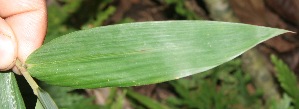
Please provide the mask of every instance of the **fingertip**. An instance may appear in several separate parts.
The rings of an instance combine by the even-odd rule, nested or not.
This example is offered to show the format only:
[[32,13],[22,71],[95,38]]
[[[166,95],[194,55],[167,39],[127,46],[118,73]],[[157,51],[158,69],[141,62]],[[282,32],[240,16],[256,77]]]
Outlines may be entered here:
[[16,40],[12,31],[10,27],[5,21],[5,20],[0,17],[0,71],[3,71],[11,69],[14,65],[14,61],[15,61],[17,54],[17,45]]
[[11,69],[14,65],[14,63],[16,56],[16,48],[15,48],[16,46],[13,41],[10,37],[2,33],[0,33],[0,58],[1,56],[0,63],[0,71],[3,71]]

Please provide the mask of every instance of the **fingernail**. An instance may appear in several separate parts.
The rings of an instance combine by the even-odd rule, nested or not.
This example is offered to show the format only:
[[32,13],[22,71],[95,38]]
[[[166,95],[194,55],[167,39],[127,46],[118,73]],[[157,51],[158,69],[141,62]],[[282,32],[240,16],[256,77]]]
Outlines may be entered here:
[[0,33],[0,71],[3,71],[11,69],[14,65],[14,61],[16,56],[14,55],[16,54],[15,51],[15,46],[13,42],[10,37],[4,34]]

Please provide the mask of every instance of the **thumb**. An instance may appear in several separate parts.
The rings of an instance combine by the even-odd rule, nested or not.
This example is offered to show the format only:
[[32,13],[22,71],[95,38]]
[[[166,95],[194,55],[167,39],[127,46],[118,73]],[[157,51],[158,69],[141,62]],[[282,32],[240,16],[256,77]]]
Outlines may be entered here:
[[16,54],[17,48],[16,40],[12,31],[8,24],[7,24],[5,20],[0,17],[0,71],[3,71],[11,69],[14,66],[14,62],[16,58]]

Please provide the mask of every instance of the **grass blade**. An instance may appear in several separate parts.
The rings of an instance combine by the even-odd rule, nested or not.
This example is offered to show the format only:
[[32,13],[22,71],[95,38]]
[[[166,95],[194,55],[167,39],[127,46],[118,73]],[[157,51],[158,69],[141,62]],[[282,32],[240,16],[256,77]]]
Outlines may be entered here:
[[143,105],[150,109],[168,109],[168,107],[164,106],[166,105],[161,104],[155,100],[146,96],[139,94],[131,90],[128,90],[127,94],[134,99],[139,102]]

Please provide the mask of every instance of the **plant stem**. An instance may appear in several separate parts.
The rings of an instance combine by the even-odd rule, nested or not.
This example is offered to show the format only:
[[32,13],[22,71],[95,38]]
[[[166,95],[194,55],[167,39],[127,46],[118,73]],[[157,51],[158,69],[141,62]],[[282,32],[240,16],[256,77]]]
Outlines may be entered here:
[[35,81],[30,75],[27,71],[27,70],[24,65],[25,64],[23,64],[18,60],[16,60],[16,65],[18,69],[19,69],[21,73],[25,78],[29,84],[33,91],[35,95],[39,95],[38,94],[37,92],[39,87],[38,85]]

